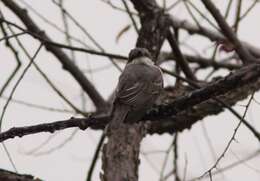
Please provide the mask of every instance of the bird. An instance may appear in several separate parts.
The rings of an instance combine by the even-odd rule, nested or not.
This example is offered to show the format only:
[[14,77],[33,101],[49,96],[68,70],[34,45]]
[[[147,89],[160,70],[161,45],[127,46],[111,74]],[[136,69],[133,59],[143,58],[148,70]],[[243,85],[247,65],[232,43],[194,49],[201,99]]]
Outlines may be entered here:
[[128,61],[123,71],[120,76],[115,93],[115,97],[113,102],[112,113],[112,117],[111,124],[114,124],[115,126],[120,122],[128,123],[129,124],[135,123],[141,119],[149,108],[151,108],[158,98],[163,89],[163,78],[162,73],[159,67],[155,65],[151,55],[149,51],[145,48],[135,48],[130,51],[128,58]]

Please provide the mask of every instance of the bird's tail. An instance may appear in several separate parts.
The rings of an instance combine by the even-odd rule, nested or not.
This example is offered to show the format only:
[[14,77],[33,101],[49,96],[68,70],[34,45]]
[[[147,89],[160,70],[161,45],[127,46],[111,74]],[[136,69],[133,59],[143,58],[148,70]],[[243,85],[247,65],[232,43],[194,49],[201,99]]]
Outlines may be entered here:
[[117,125],[124,122],[125,119],[130,109],[131,108],[127,105],[121,104],[116,103],[118,104],[115,104],[112,112],[112,118],[109,124],[108,125],[108,131],[109,133],[111,129],[112,130],[116,129]]

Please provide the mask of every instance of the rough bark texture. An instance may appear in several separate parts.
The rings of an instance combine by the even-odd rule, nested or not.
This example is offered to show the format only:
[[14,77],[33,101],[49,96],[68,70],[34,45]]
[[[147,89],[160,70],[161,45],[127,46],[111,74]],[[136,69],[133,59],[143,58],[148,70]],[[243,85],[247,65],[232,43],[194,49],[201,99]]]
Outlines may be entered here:
[[12,172],[1,169],[0,170],[0,181],[41,181],[40,179],[36,178],[31,175],[23,174],[19,174]]
[[145,135],[145,131],[144,124],[140,123],[139,124],[131,125],[121,123],[115,128],[114,126],[111,134],[108,136],[108,140],[107,144],[103,147],[103,166],[104,174],[101,179],[104,181],[125,181],[123,180],[132,181],[138,181],[138,171],[139,159],[140,143]]

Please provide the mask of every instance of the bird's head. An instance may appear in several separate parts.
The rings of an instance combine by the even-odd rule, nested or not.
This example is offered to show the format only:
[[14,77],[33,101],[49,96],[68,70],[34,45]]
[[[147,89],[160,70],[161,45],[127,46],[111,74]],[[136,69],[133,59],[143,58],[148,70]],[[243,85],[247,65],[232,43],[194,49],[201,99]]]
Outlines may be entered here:
[[152,60],[152,57],[149,51],[145,48],[135,48],[131,50],[129,54],[128,63],[130,63],[135,59],[143,57],[145,57],[151,60]]

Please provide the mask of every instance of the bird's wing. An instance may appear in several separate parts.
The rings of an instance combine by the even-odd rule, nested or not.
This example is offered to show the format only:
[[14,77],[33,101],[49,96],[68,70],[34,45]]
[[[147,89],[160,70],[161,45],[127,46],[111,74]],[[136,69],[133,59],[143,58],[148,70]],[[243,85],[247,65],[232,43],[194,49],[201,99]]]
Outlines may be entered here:
[[117,89],[116,95],[116,99],[120,102],[127,105],[133,106],[137,105],[137,101],[141,99],[139,98],[142,98],[144,91],[145,90],[147,86],[145,82],[138,80],[133,76],[126,74],[128,73],[124,73],[120,76],[119,83]]
[[147,78],[136,76],[134,68],[134,66],[128,66],[122,74],[119,79],[119,81],[116,94],[116,99],[120,102],[124,104],[129,105],[134,107],[145,106],[144,104],[151,102],[153,102],[152,100],[159,95],[160,92],[162,88],[162,80],[160,72],[155,71],[155,73],[159,75],[157,76],[151,76],[151,79],[147,80]]

